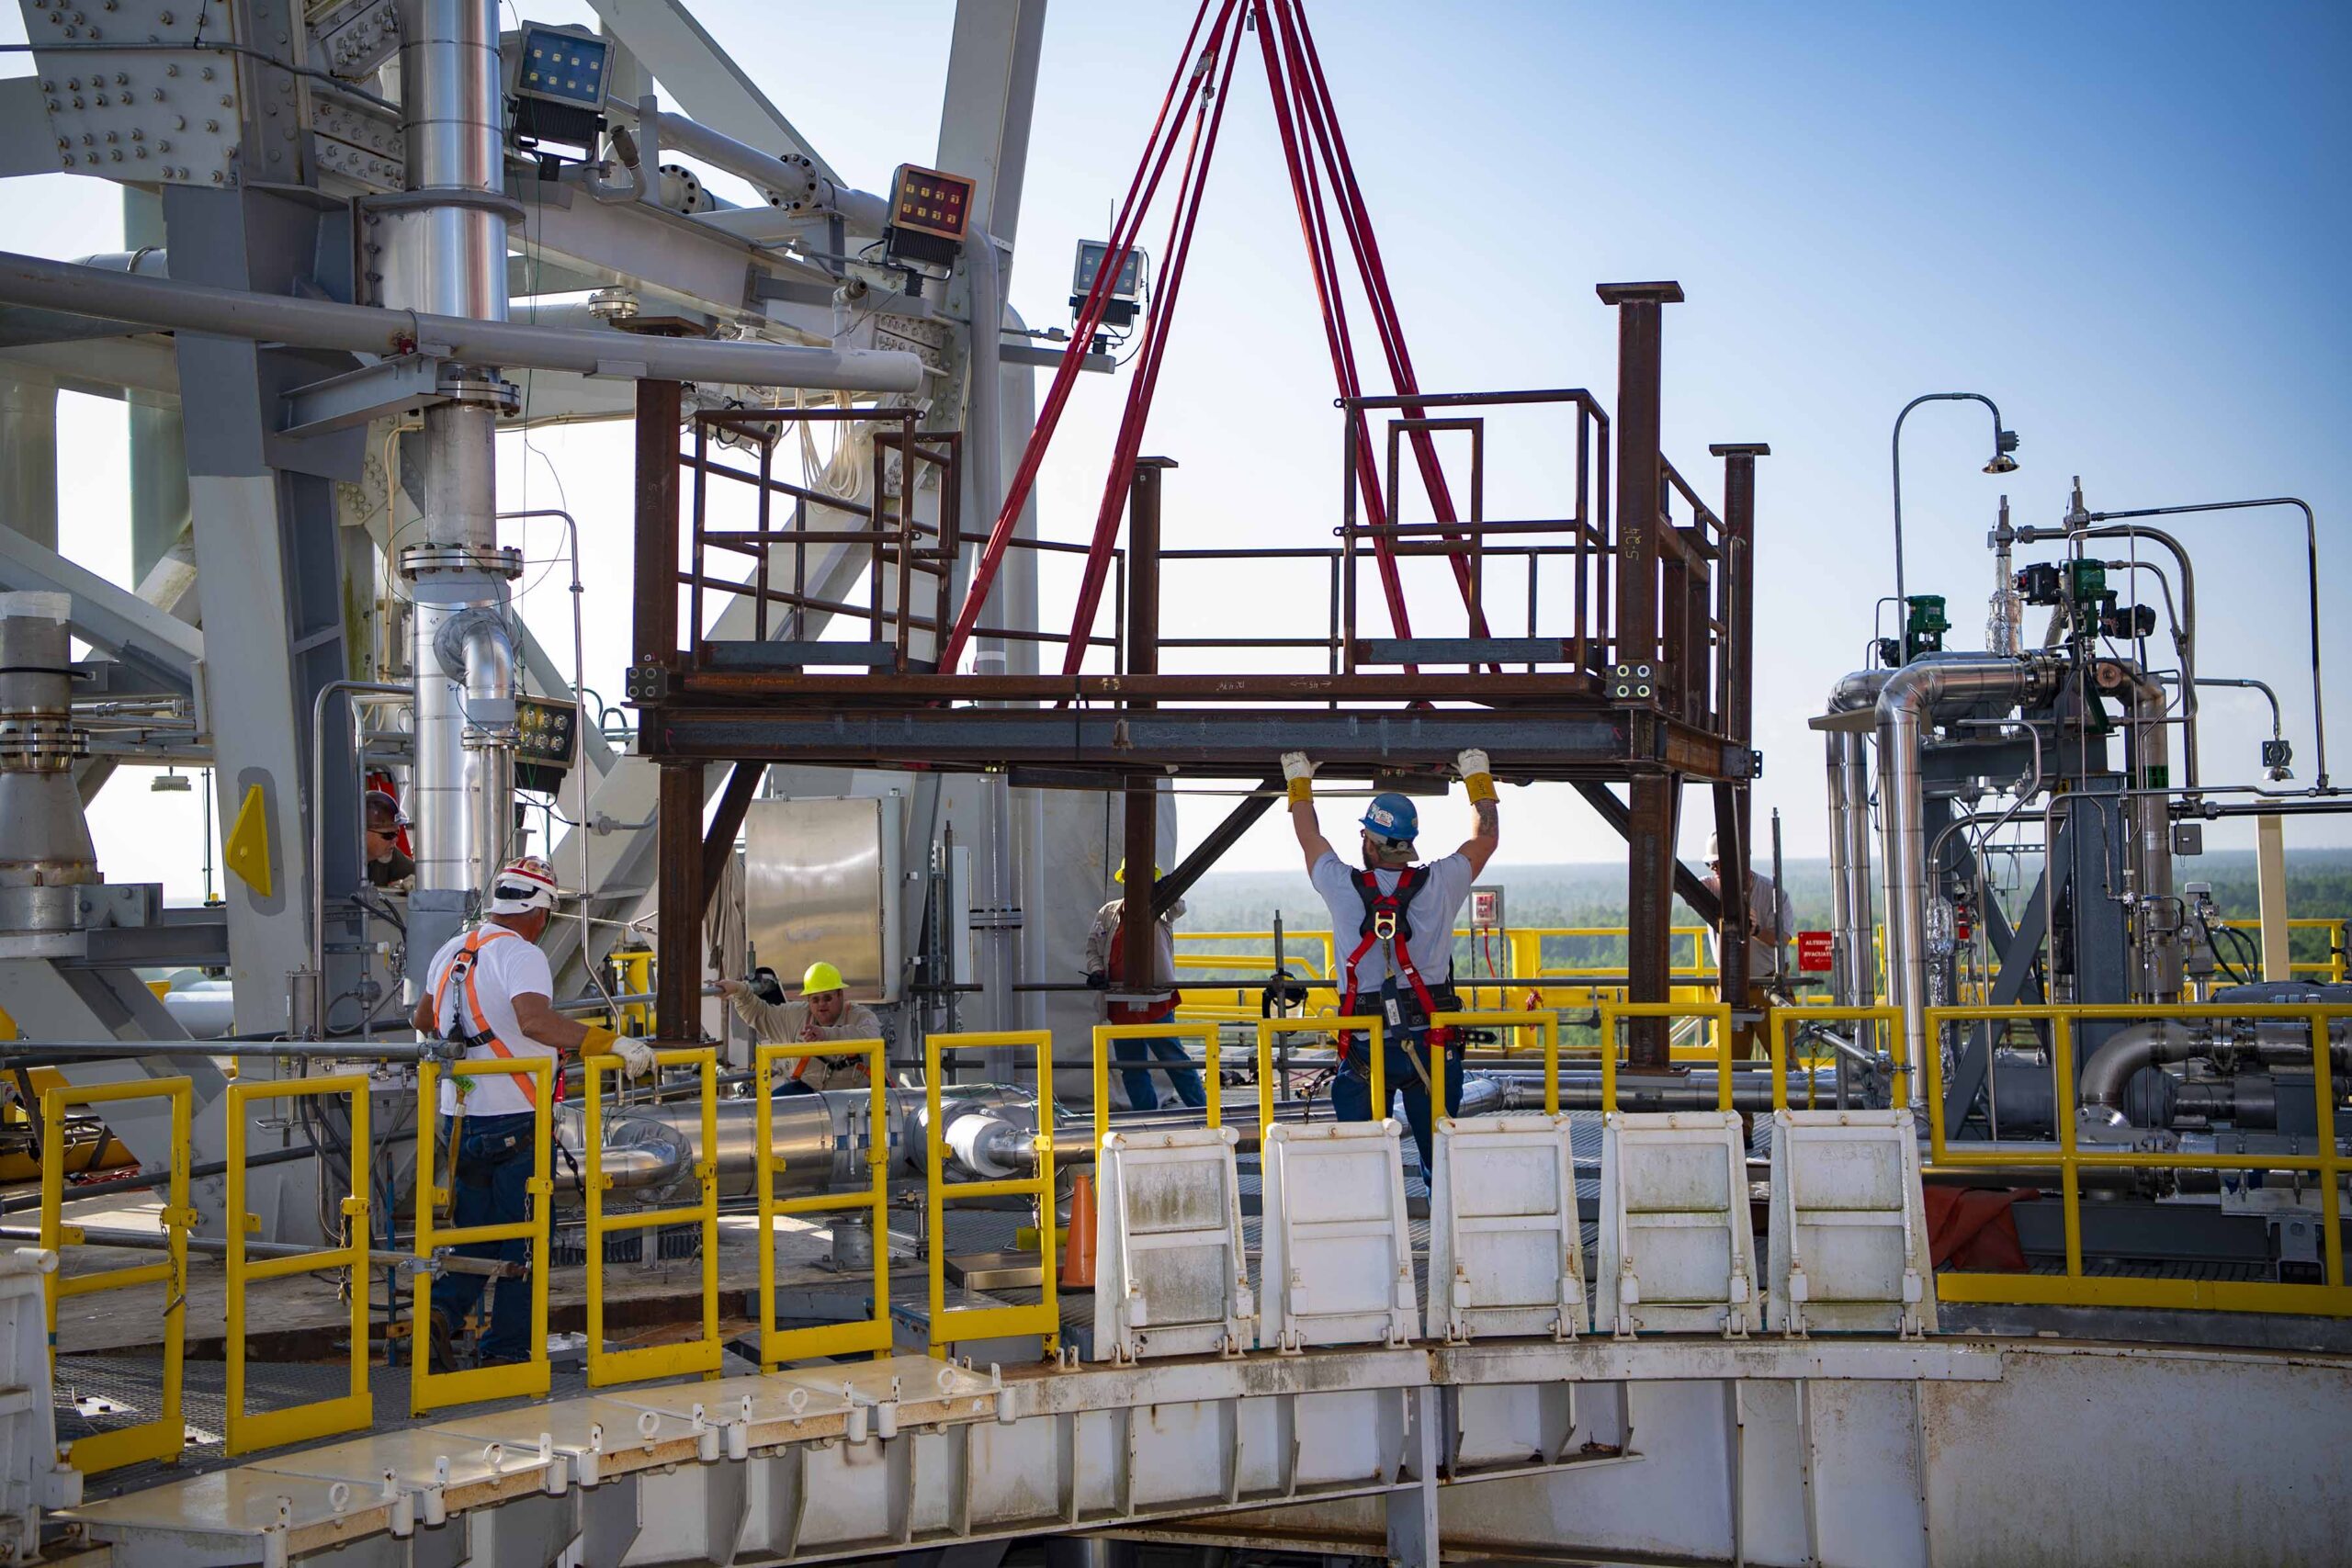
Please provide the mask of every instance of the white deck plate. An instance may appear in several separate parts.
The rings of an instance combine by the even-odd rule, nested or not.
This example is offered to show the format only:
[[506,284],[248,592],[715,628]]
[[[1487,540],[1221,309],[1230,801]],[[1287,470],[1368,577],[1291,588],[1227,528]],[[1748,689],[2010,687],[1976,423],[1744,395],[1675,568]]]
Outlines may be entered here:
[[1768,1325],[1781,1332],[1917,1333],[1934,1330],[1937,1322],[1916,1131],[1908,1110],[1775,1111],[1771,1152],[1771,1220],[1768,1233]]
[[1261,1346],[1289,1349],[1318,1345],[1405,1344],[1419,1329],[1411,1245],[1401,1169],[1401,1122],[1390,1118],[1377,1122],[1338,1122],[1274,1126],[1264,1134],[1261,1269]]
[[1425,1331],[1430,1338],[1460,1342],[1480,1337],[1577,1336],[1588,1326],[1569,1117],[1516,1115],[1466,1120],[1441,1119],[1436,1130]]
[[1094,1350],[1100,1359],[1130,1361],[1157,1357],[1239,1351],[1254,1344],[1256,1334],[1236,1167],[1236,1132],[1201,1129],[1110,1134],[1098,1157],[1098,1182]]
[[1608,1114],[1604,1119],[1598,1266],[1595,1283],[1596,1324],[1621,1335],[1640,1332],[1747,1334],[1761,1327],[1761,1308],[1740,1117],[1730,1111]]

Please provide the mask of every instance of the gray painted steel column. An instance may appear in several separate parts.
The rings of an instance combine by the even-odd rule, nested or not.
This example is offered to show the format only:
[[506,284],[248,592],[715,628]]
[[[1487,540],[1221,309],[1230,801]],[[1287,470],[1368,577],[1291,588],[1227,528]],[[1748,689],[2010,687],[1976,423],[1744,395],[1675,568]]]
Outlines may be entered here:
[[52,373],[22,363],[0,361],[0,525],[54,550],[58,536],[57,443],[56,433],[57,381]]

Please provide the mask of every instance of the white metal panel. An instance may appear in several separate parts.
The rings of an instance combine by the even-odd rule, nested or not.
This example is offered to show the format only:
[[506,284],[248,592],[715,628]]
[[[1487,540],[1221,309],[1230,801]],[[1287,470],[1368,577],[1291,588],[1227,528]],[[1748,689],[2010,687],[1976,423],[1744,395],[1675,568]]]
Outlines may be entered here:
[[44,1300],[44,1277],[57,1269],[57,1254],[30,1247],[0,1253],[0,1555],[12,1562],[28,1560],[40,1553],[42,1510],[80,1502],[81,1472],[58,1462],[52,1399],[46,1393],[51,1376]]
[[1740,1118],[1736,1112],[1683,1112],[1647,1114],[1609,1113],[1604,1119],[1596,1293],[1599,1317],[1622,1337],[1640,1331],[1685,1333],[1716,1331],[1736,1337],[1756,1330],[1761,1323]]
[[1800,1336],[1814,1330],[1917,1334],[1937,1326],[1916,1133],[1908,1110],[1775,1111],[1771,1160],[1771,1223],[1769,1229],[1769,1323],[1783,1332]]
[[1098,1359],[1130,1361],[1148,1357],[1239,1352],[1254,1343],[1254,1307],[1248,1280],[1236,1168],[1237,1134],[1231,1129],[1110,1134],[1104,1140],[1098,1161],[1097,1232],[1094,1348]]
[[897,867],[900,800],[894,795],[876,798],[755,799],[746,812],[745,919],[760,964],[774,968],[786,989],[797,994],[805,967],[821,959],[840,969],[853,1000],[895,1001],[900,967],[895,952],[900,883]]
[[1436,1130],[1426,1334],[1458,1343],[1480,1336],[1574,1337],[1587,1326],[1580,1231],[1567,1116],[1521,1115],[1440,1122]]
[[1310,1345],[1405,1344],[1416,1332],[1417,1317],[1409,1230],[1401,1174],[1401,1124],[1391,1118],[1383,1122],[1274,1126],[1264,1133],[1262,1254],[1260,1289],[1261,1344],[1290,1351]]

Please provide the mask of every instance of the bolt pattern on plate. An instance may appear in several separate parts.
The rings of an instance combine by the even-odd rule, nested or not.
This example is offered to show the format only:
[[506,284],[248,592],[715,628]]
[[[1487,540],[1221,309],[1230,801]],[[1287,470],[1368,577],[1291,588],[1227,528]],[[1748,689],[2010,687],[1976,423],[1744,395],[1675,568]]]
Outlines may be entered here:
[[[64,172],[144,182],[228,187],[239,184],[243,118],[237,56],[170,47],[195,38],[199,0],[85,0],[74,5],[28,5],[21,8],[60,167]],[[85,47],[150,44],[156,48]]]

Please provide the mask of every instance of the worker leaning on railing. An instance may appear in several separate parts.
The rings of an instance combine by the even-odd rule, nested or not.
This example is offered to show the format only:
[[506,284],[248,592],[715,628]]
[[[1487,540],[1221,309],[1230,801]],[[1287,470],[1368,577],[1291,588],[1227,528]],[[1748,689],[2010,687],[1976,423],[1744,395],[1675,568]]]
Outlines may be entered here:
[[[812,1043],[831,1040],[886,1039],[879,1017],[865,1004],[849,1001],[842,972],[831,962],[820,961],[809,965],[804,975],[801,998],[790,1002],[763,999],[744,980],[721,980],[720,990],[762,1042],[782,1043]],[[857,1055],[804,1056],[798,1060],[785,1092],[806,1092],[869,1087],[868,1057]]]
[[[553,1009],[551,968],[537,943],[551,917],[557,894],[555,875],[544,861],[527,856],[500,869],[481,924],[443,944],[429,966],[426,992],[410,1019],[416,1031],[457,1043],[469,1060],[560,1057],[564,1052],[616,1056],[628,1077],[641,1077],[655,1067],[655,1054],[644,1042],[566,1017]],[[439,1090],[443,1136],[451,1150],[453,1224],[461,1229],[520,1222],[527,1217],[537,1109],[534,1077],[519,1071],[442,1078]],[[478,1274],[445,1274],[434,1283],[430,1351],[436,1371],[454,1371],[453,1337],[457,1326],[477,1303],[486,1280]],[[501,1289],[494,1295],[489,1328],[479,1343],[479,1362],[484,1365],[521,1362],[530,1358],[528,1289]],[[526,1239],[459,1245],[458,1254],[528,1264],[531,1248]]]

